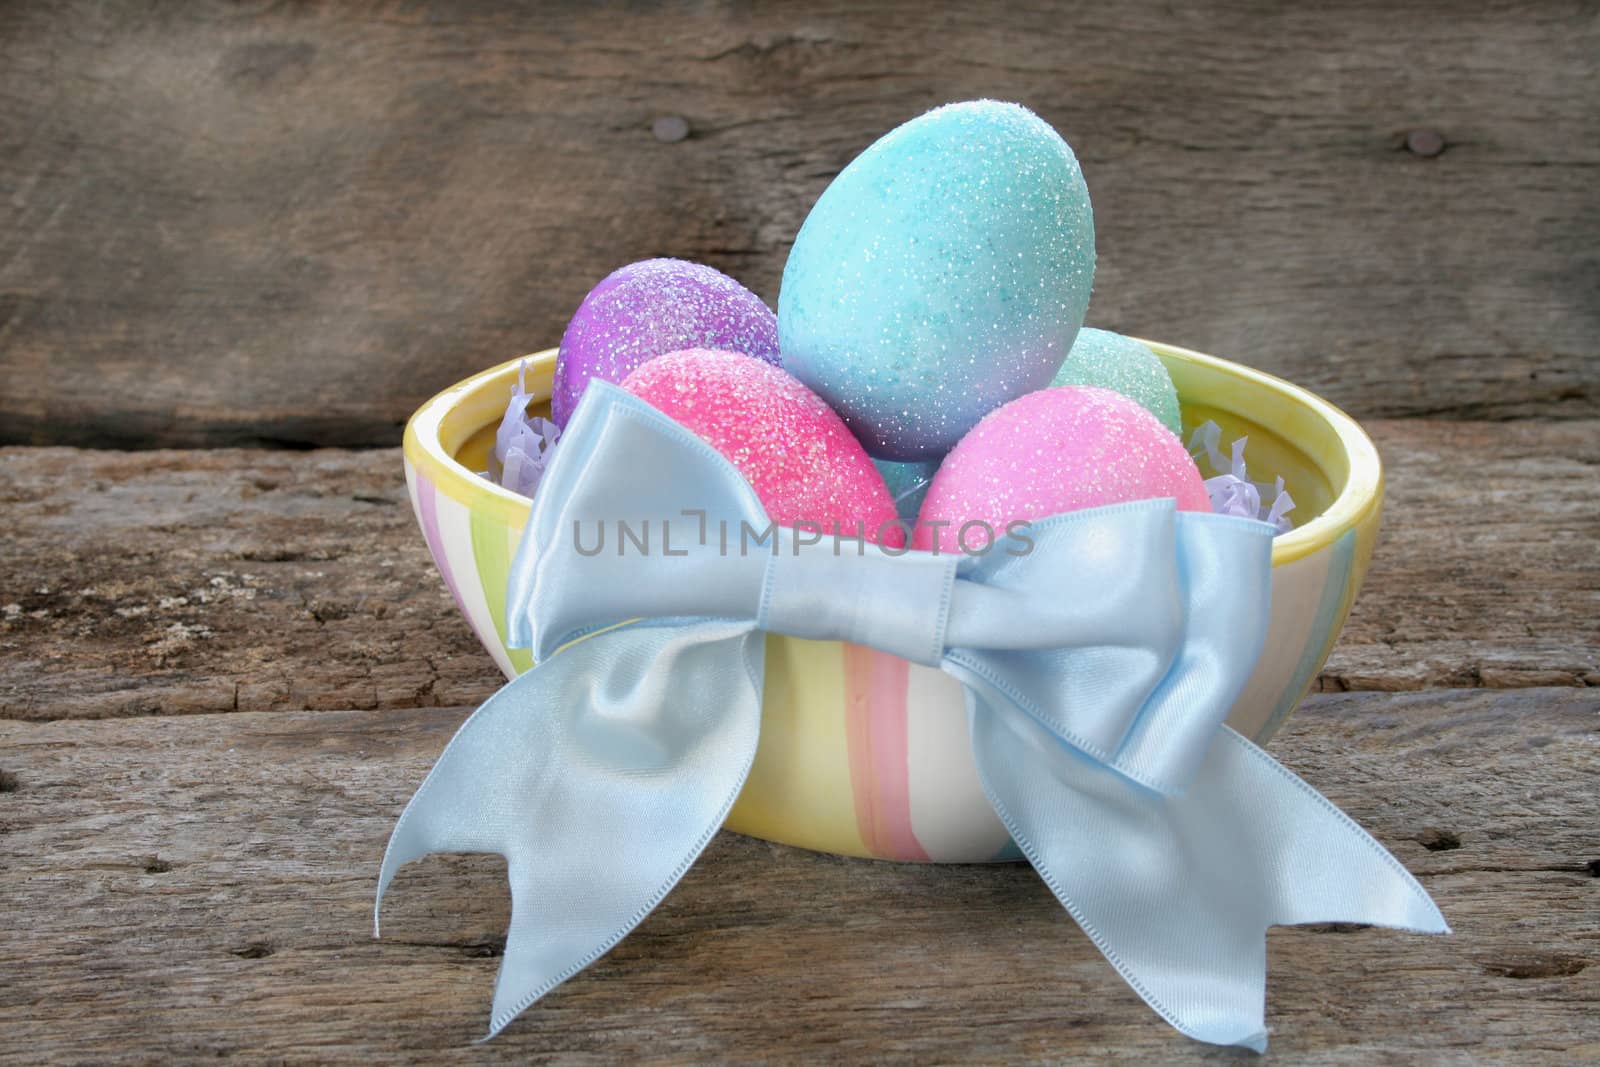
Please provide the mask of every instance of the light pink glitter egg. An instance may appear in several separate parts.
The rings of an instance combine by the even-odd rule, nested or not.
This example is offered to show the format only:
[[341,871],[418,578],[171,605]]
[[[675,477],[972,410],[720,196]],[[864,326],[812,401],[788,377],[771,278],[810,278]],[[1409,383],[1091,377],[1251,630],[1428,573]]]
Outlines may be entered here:
[[754,489],[771,519],[780,524],[814,523],[830,533],[837,525],[848,536],[860,536],[893,547],[903,547],[905,535],[886,485],[863,448],[836,413],[822,399],[780,368],[744,354],[705,349],[688,349],[654,358],[632,371],[620,385],[691,430],[731,461]]
[[[1180,510],[1210,511],[1202,477],[1178,438],[1147,410],[1120,394],[1094,387],[1060,387],[1027,394],[992,411],[967,433],[943,461],[929,488],[913,538],[914,548],[955,552],[962,549],[962,524],[980,521],[1002,536],[1008,523],[1104,505],[1160,497],[1175,497]],[[975,526],[965,534],[966,547],[977,551],[988,534]]]

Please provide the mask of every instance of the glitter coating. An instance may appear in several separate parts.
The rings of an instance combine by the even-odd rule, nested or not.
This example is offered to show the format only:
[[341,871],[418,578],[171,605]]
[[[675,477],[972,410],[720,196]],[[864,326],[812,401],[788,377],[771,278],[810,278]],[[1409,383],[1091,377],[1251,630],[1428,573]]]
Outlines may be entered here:
[[[957,551],[960,524],[979,519],[1001,533],[1010,521],[1036,519],[1074,510],[1143,499],[1173,497],[1180,510],[1210,512],[1210,502],[1200,472],[1180,441],[1149,412],[1121,394],[1092,386],[1043,389],[1010,402],[984,418],[954,449],[939,468],[925,499],[913,543],[915,548]],[[950,524],[935,531],[933,521]]]
[[824,191],[802,226],[784,269],[778,317],[784,367],[831,404],[876,458],[927,460],[943,455],[984,415],[1011,399],[1046,386],[1073,344],[1089,300],[1095,259],[1091,206],[1081,169],[1070,147],[1049,125],[1020,105],[974,100],[937,109],[894,129],[858,156]]
[[1079,333],[1066,359],[1050,384],[1054,387],[1080,385],[1109,389],[1133,400],[1152,413],[1174,434],[1182,434],[1181,414],[1177,393],[1170,376],[1155,352],[1142,343],[1114,332],[1084,327]]
[[570,322],[560,343],[551,402],[553,420],[564,427],[589,380],[596,378],[616,383],[645,361],[670,352],[698,347],[740,352],[779,364],[776,316],[758,297],[731,278],[706,265],[665,258],[637,262],[616,270],[589,292]]
[[829,405],[780,368],[739,353],[693,349],[664,355],[641,366],[626,377],[621,386],[694,432],[732,462],[753,488],[770,518],[780,524],[814,523],[831,532],[837,523],[846,536],[859,536],[858,522],[865,524],[866,539],[897,548],[905,544],[905,532],[898,526],[896,509],[883,480],[862,447]]

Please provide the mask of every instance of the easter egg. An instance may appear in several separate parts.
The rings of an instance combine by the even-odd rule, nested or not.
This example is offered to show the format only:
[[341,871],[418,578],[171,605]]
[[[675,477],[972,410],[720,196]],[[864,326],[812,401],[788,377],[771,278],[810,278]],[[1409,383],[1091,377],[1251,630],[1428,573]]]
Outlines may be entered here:
[[787,260],[780,290],[778,320],[784,367],[835,407],[875,458],[922,460],[941,457],[985,414],[1007,401],[1047,385],[1073,344],[1088,303],[1095,260],[1091,207],[1082,173],[1071,148],[1048,124],[1021,106],[988,100],[944,106],[900,126],[869,147],[836,177],[809,212]]
[[589,292],[566,328],[560,344],[551,399],[552,419],[564,427],[589,381],[596,378],[615,383],[623,380],[634,368],[657,356],[688,348],[713,348],[744,353],[775,364],[779,362],[776,318],[760,298],[729,277],[708,266],[674,259],[653,259],[633,263],[612,273]]
[[938,461],[896,461],[874,459],[874,465],[882,476],[902,520],[909,525],[914,524],[933,476],[938,467]]
[[1200,473],[1177,437],[1147,410],[1118,393],[1094,387],[1064,387],[1041,390],[1016,399],[986,416],[944,459],[929,488],[914,534],[913,547],[948,552],[981,552],[1014,521],[1038,519],[1075,510],[1150,498],[1174,497],[1180,510],[1209,511],[1209,499]]
[[872,461],[836,413],[820,398],[778,367],[738,352],[692,349],[665,355],[641,365],[623,380],[622,387],[698,435],[734,464],[755,491],[770,519],[781,525],[814,524],[830,534],[836,527],[845,537],[860,537],[898,549],[906,542],[892,498]]
[[1109,389],[1133,400],[1152,413],[1173,433],[1182,435],[1181,417],[1177,393],[1169,373],[1154,351],[1139,341],[1113,332],[1085,327],[1079,333],[1067,357],[1051,382],[1052,386],[1084,385]]

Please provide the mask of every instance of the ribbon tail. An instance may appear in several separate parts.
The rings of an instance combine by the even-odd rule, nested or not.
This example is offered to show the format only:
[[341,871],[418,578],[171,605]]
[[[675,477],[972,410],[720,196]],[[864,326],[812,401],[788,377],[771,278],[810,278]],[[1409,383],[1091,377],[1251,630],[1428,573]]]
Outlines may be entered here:
[[1264,1051],[1265,931],[1272,925],[1327,921],[1364,923],[1432,933],[1449,931],[1444,919],[1425,891],[1394,857],[1325,798],[1253,744],[1226,727],[1220,731],[1185,795],[1173,797],[1149,790],[1063,744],[1020,709],[994,706],[969,690],[969,718],[979,776],[995,811],[1054,894],[1133,989],[1172,1026],[1196,1040]]
[[374,912],[400,865],[437,850],[492,852],[505,856],[512,895],[511,920],[494,996],[489,1038],[549,991],[604,954],[643,920],[691,866],[721,825],[748,775],[757,744],[763,674],[764,636],[745,621],[627,626],[577,643],[508,683],[463,724],[398,820],[383,861]]

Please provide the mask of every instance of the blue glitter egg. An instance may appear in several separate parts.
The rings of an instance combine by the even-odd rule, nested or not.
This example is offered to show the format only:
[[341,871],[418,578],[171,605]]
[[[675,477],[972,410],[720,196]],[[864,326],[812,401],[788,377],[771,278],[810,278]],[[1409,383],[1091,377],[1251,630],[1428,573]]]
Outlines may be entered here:
[[1117,333],[1085,327],[1081,329],[1068,355],[1051,382],[1051,386],[1087,385],[1109,389],[1130,398],[1152,413],[1176,435],[1182,436],[1180,407],[1177,393],[1169,373],[1154,351],[1141,342]]
[[1020,105],[977,100],[939,108],[893,130],[868,148],[829,185],[807,217],[788,258],[780,292],[778,322],[783,366],[834,406],[874,457],[918,461],[944,455],[984,414],[1021,395],[1046,386],[1070,350],[1088,304],[1095,260],[1091,206],[1081,170],[1071,148],[1048,124]]

